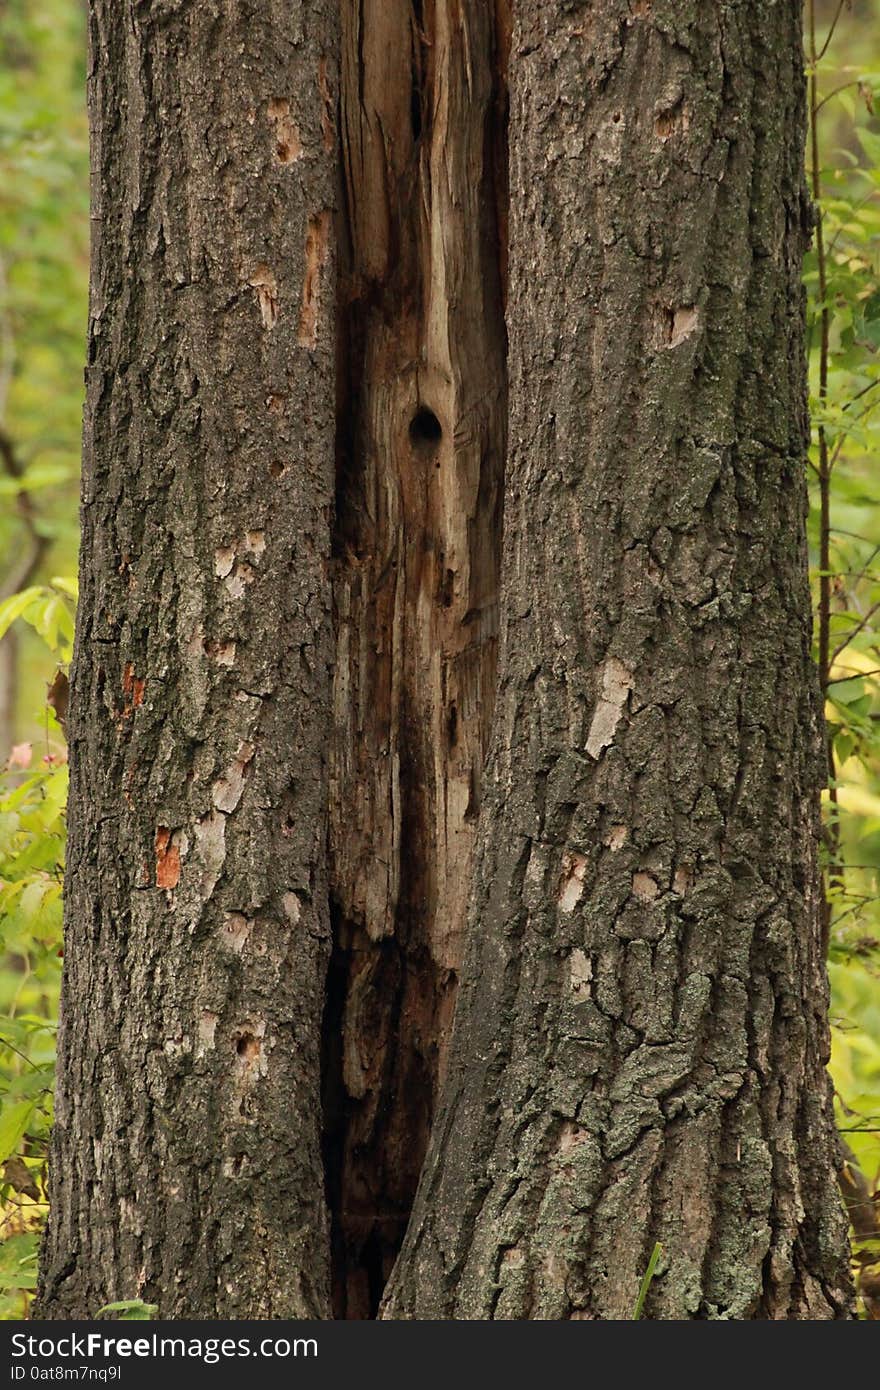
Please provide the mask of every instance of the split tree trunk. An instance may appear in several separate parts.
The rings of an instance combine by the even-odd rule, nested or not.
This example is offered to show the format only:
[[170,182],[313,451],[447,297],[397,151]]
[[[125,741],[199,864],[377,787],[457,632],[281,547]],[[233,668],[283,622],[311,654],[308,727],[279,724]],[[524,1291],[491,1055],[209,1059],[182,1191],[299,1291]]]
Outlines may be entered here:
[[654,1241],[664,1248],[646,1312],[652,1317],[847,1318],[851,1306],[827,1078],[827,988],[818,929],[817,790],[824,777],[804,547],[805,403],[800,265],[810,218],[802,181],[803,101],[799,3],[517,0],[511,63],[510,451],[506,471],[507,7],[505,0],[343,1],[304,4],[168,0],[148,7],[93,0],[91,97],[96,180],[81,607],[70,722],[73,770],[65,975],[52,1200],[38,1311],[83,1317],[111,1298],[151,1298],[165,1316],[373,1316],[408,1226],[384,1309],[391,1318],[629,1318]]
[[466,958],[446,1086],[408,1235],[385,1308],[393,1318],[629,1318],[655,1240],[664,1248],[645,1314],[655,1318],[846,1318],[850,1295],[827,1074],[827,989],[819,926],[817,789],[824,777],[804,547],[806,427],[801,266],[810,217],[802,177],[804,125],[800,3],[615,1],[595,6],[520,0],[511,52],[510,408],[498,693]]
[[329,1266],[320,1147],[319,1036],[330,942],[325,845],[332,625],[328,569],[334,474],[334,295],[332,217],[335,198],[336,21],[332,3],[92,0],[89,92],[94,162],[94,229],[82,521],[81,600],[70,716],[72,782],[59,1081],[51,1165],[52,1202],[37,1307],[43,1317],[88,1317],[110,1299],[139,1297],[157,1303],[166,1318],[323,1316],[328,1312]]

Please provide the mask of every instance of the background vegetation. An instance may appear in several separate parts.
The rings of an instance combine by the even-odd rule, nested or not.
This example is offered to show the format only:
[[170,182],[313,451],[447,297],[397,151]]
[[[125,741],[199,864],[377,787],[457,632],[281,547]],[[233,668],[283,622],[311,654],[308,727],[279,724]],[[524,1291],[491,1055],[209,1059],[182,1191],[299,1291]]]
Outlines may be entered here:
[[69,661],[74,591],[70,580],[51,584],[55,575],[72,575],[76,566],[78,476],[88,272],[88,152],[85,110],[85,5],[79,0],[0,0],[0,770],[0,858],[0,1317],[24,1316],[35,1277],[37,1233],[45,1214],[46,1143],[50,1121],[54,1039],[61,965],[61,889],[67,773],[63,735],[45,696],[57,668]]
[[839,1125],[850,1160],[844,1184],[854,1227],[854,1255],[865,1313],[880,1317],[880,784],[880,310],[880,8],[876,0],[807,0],[805,45],[810,109],[807,167],[817,218],[813,250],[806,261],[813,440],[810,457],[811,504],[810,529],[816,608],[816,654],[829,724],[830,787],[826,795],[825,871],[833,1034],[832,1073],[836,1088]]
[[[61,955],[61,899],[67,771],[62,725],[73,628],[78,469],[88,267],[88,148],[84,110],[85,16],[84,0],[0,0],[0,1318],[25,1316],[36,1271],[36,1243],[46,1209],[46,1163]],[[807,261],[813,430],[810,531],[816,604],[816,651],[829,720],[832,779],[826,799],[826,872],[830,969],[833,989],[833,1071],[840,1127],[851,1157],[845,1185],[854,1225],[854,1254],[866,1315],[880,1316],[880,896],[880,63],[880,0],[807,0],[805,46],[813,128],[806,155],[819,220],[815,247]]]

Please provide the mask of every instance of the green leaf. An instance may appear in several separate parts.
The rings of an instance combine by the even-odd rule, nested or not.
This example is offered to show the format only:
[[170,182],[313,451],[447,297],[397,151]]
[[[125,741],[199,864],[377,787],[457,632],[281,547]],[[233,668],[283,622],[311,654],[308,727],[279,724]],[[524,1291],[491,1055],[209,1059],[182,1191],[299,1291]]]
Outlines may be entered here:
[[0,1244],[0,1290],[31,1290],[36,1287],[37,1269],[37,1257],[39,1237],[35,1231],[11,1236]]
[[33,464],[23,472],[22,477],[0,477],[0,497],[14,497],[22,493],[30,493],[47,487],[59,485],[69,481],[75,475],[69,465],[47,462],[39,464]]
[[843,731],[834,735],[834,752],[837,763],[841,765],[847,761],[852,754],[856,746],[857,741],[854,735],[848,731]]
[[129,1320],[152,1320],[158,1314],[158,1305],[146,1303],[139,1300],[124,1300],[111,1303],[103,1306],[97,1310],[96,1317],[111,1313],[120,1313],[120,1321]]
[[17,1148],[26,1130],[35,1105],[35,1100],[26,1100],[4,1106],[0,1115],[0,1164],[4,1163]]
[[0,638],[2,638],[16,619],[23,617],[35,600],[39,598],[43,591],[41,586],[33,586],[13,595],[0,603]]
[[834,704],[845,707],[858,701],[864,696],[864,680],[858,676],[850,679],[837,681],[832,688],[832,700]]
[[633,1320],[641,1319],[645,1303],[658,1266],[662,1251],[661,1243],[657,1242],[654,1246],[644,1275],[642,1279],[633,1315]]
[[72,599],[75,604],[78,600],[78,582],[74,577],[54,576],[51,581],[51,586]]

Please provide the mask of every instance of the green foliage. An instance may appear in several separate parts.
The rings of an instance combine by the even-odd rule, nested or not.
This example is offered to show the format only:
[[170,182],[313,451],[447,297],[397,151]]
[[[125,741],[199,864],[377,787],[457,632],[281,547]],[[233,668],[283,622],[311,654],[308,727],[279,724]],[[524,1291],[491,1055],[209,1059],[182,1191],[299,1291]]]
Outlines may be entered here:
[[[0,778],[0,1172],[0,1317],[21,1315],[33,1286],[38,1232],[46,1207],[46,1164],[54,1069],[55,1036],[62,950],[62,891],[67,770],[61,730],[49,708],[45,715],[45,753],[36,759],[31,744],[16,745]],[[0,638],[15,620],[27,622],[41,636],[54,663],[69,661],[74,619],[75,585],[59,578],[49,586],[36,586],[0,604]]]
[[[880,471],[877,466],[880,441],[880,130],[877,119],[880,73],[862,68],[865,16],[848,4],[807,2],[811,123],[811,178],[818,223],[816,239],[805,268],[810,339],[813,503],[810,520],[817,607],[817,654],[825,692],[832,767],[826,806],[826,894],[828,903],[833,1046],[832,1065],[840,1127],[871,1192],[880,1184]],[[856,1240],[856,1262],[867,1270],[877,1253]]]
[[834,1075],[837,1089],[840,1127],[863,1172],[874,1175],[880,1170],[880,995],[877,973],[858,961],[832,960],[829,965],[834,999]]
[[[88,257],[87,131],[84,107],[85,56],[83,7],[74,0],[44,0],[37,6],[26,0],[6,0],[0,8],[0,260],[0,317],[2,321],[2,369],[7,375],[8,399],[0,398],[0,415],[27,458],[26,487],[45,488],[78,477],[78,450]],[[52,522],[75,532],[70,489],[59,495]]]
[[11,1310],[4,1315],[10,1317],[20,1316],[20,1309],[27,1307],[27,1295],[35,1288],[37,1271],[38,1235],[37,1231],[26,1231],[6,1238],[0,1246],[0,1305]]
[[[45,582],[52,571],[71,572],[75,567],[77,539],[77,493],[87,310],[88,246],[88,149],[85,104],[85,6],[78,0],[0,0],[0,589],[0,599],[25,586]],[[18,729],[30,738],[35,731],[34,713],[45,664],[40,642],[27,630],[17,641]],[[0,727],[0,745],[9,741],[9,727]]]
[[96,1317],[114,1313],[118,1314],[118,1321],[151,1320],[158,1315],[158,1305],[146,1303],[139,1300],[122,1300],[105,1305],[96,1312]]
[[54,577],[50,585],[34,585],[0,602],[0,640],[18,618],[30,625],[41,638],[52,653],[63,663],[69,662],[72,654],[76,592],[76,582],[62,577]]
[[0,1317],[23,1316],[35,1281],[37,1239],[45,1209],[45,1177],[61,956],[61,887],[67,771],[63,735],[43,694],[54,669],[70,659],[75,591],[69,580],[50,579],[52,569],[73,570],[77,542],[76,506],[88,272],[88,156],[85,108],[85,7],[76,0],[2,0],[0,7],[0,557],[0,639],[13,651],[19,696],[18,738],[8,724],[0,729],[0,817]]
[[657,1271],[662,1251],[662,1245],[658,1242],[654,1246],[641,1282],[633,1314],[633,1320],[641,1320],[645,1304],[652,1284]]

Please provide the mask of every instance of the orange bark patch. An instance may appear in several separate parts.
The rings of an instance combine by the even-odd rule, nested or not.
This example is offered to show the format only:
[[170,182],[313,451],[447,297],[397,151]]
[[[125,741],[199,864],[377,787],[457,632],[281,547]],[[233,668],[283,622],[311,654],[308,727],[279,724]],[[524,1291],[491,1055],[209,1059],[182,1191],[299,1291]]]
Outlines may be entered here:
[[632,889],[634,896],[643,902],[652,902],[659,896],[660,889],[655,879],[649,874],[643,871],[638,871],[633,875],[632,884]]
[[298,129],[290,114],[290,102],[283,99],[275,99],[268,103],[267,113],[270,121],[274,126],[276,147],[275,151],[278,162],[284,165],[289,165],[302,157],[303,149]]
[[322,101],[322,110],[321,119],[323,142],[323,147],[326,153],[332,151],[334,142],[333,127],[333,103],[328,78],[326,57],[322,56],[319,61],[318,70],[318,83]]
[[132,662],[127,662],[124,667],[122,687],[124,695],[128,697],[125,703],[124,713],[126,717],[130,714],[132,708],[137,708],[143,704],[145,688],[145,679],[136,677],[134,673],[134,668]]
[[181,866],[179,849],[173,838],[171,830],[167,827],[159,826],[156,831],[155,841],[156,861],[156,881],[157,887],[170,890],[175,888],[179,882]]
[[250,277],[249,283],[256,292],[260,313],[264,327],[269,331],[275,326],[279,312],[279,299],[277,281],[269,266],[261,262],[254,270]]
[[330,216],[326,209],[309,220],[305,246],[305,267],[297,341],[300,346],[311,348],[316,347],[320,291],[321,273],[327,258],[329,238]]

